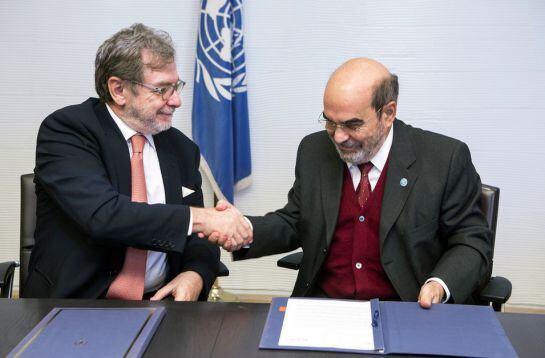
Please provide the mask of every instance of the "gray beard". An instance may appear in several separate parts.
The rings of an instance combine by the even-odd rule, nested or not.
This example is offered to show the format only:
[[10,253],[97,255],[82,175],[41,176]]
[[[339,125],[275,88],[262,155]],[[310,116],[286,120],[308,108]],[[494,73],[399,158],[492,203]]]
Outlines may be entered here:
[[129,107],[127,113],[127,125],[136,131],[143,134],[149,134],[154,135],[167,130],[171,127],[172,123],[170,122],[157,122],[155,117],[146,117],[141,114],[135,107]]
[[355,165],[357,165],[365,163],[369,161],[372,157],[370,152],[362,149],[353,153],[346,153],[342,152],[336,145],[336,149],[340,157],[344,162],[351,163]]
[[383,136],[375,138],[370,138],[368,142],[364,143],[360,142],[350,139],[348,140],[359,144],[360,148],[354,152],[348,153],[343,152],[339,147],[332,137],[330,137],[340,157],[344,162],[351,163],[357,165],[365,163],[370,161],[376,154],[380,148],[383,142]]

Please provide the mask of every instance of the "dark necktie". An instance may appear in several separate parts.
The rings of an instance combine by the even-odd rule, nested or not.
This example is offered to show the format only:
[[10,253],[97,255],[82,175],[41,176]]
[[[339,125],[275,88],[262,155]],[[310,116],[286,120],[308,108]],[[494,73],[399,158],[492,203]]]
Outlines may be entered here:
[[358,166],[361,172],[361,177],[358,189],[357,195],[359,207],[363,207],[366,202],[370,196],[371,190],[370,182],[368,176],[369,171],[373,168],[373,165],[370,161],[365,163]]
[[[147,254],[147,250],[136,249],[129,247],[126,251],[125,260],[122,269],[110,286],[106,297],[110,299],[141,300],[144,292],[144,283],[146,267]],[[147,196],[145,179],[143,161],[143,148],[146,140],[145,137],[139,134],[135,134],[131,139],[131,143],[133,152],[131,159],[131,200],[134,202],[147,202]],[[138,225],[142,223],[134,223]]]

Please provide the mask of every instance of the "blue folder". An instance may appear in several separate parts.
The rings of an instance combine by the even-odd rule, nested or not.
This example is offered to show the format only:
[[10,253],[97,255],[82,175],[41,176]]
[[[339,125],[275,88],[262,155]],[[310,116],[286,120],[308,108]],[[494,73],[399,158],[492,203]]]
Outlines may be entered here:
[[282,346],[278,344],[285,314],[288,298],[273,298],[266,323],[262,335],[259,347],[263,349],[311,350],[377,354],[403,354],[436,355],[474,357],[517,357],[516,353],[491,307],[470,305],[437,304],[428,309],[422,309],[416,302],[380,302],[376,300],[371,300],[372,320],[375,350],[361,350],[315,347]]
[[165,309],[161,307],[144,307],[142,308],[53,308],[18,345],[9,353],[8,357],[114,357],[141,357],[165,314]]

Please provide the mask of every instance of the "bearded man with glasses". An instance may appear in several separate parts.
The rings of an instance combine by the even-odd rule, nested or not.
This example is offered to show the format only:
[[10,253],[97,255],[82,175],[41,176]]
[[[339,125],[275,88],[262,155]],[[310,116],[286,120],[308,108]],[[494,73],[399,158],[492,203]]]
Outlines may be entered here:
[[[116,33],[99,47],[95,62],[95,88],[100,98],[91,98],[80,104],[61,109],[48,116],[42,123],[37,138],[35,177],[37,199],[36,243],[31,256],[25,291],[27,297],[142,299],[206,300],[219,268],[219,250],[216,244],[234,246],[251,242],[251,231],[247,222],[236,209],[219,212],[212,208],[204,210],[199,169],[200,154],[196,145],[180,131],[171,127],[173,114],[181,105],[180,92],[185,84],[178,75],[173,44],[168,33],[139,24],[135,24]],[[197,237],[197,232],[206,235],[212,232],[221,232],[221,238],[213,242]]]
[[[358,58],[346,62],[331,75],[325,90],[323,111],[318,118],[326,129],[303,138],[299,147],[295,171],[295,180],[285,207],[262,217],[248,217],[253,226],[254,244],[234,253],[237,260],[287,252],[301,247],[304,253],[292,296],[310,296],[368,300],[374,298],[389,300],[417,301],[426,309],[433,303],[450,302],[460,303],[471,302],[471,295],[486,280],[491,256],[491,234],[479,206],[481,182],[471,160],[468,147],[460,141],[410,126],[397,119],[398,78],[373,59]],[[222,202],[217,205],[218,210],[229,208],[227,203]]]

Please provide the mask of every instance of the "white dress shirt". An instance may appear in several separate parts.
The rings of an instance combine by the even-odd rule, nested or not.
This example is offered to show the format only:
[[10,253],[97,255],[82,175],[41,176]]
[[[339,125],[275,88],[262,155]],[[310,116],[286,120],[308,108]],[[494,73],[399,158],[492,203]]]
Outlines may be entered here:
[[[386,163],[392,145],[394,128],[392,126],[383,144],[375,156],[370,161],[373,165],[373,167],[368,174],[371,190],[373,191],[378,181]],[[348,168],[351,175],[354,188],[356,191],[361,179],[361,172],[358,166],[352,163],[347,163]],[[439,282],[445,291],[445,297],[442,302],[444,303],[450,299],[450,291],[442,279],[435,277],[427,279],[426,283],[432,281]]]
[[[391,148],[393,140],[393,126],[392,126],[383,144],[377,153],[370,161],[373,165],[373,168],[369,171],[368,176],[371,188],[372,192],[373,191],[379,179],[388,158],[389,152]],[[360,183],[361,177],[361,172],[358,165],[351,163],[347,163],[348,168],[351,175],[355,191]]]
[[[157,153],[152,135],[148,134],[143,136],[145,136],[146,140],[143,150],[143,156],[144,172],[146,184],[147,200],[148,204],[166,204],[164,186]],[[144,292],[151,292],[158,289],[163,286],[166,276],[168,265],[166,253],[149,250],[146,264],[145,283]],[[123,122],[108,105],[106,105],[108,110],[121,132],[126,141],[130,156],[132,156],[132,147],[130,138],[137,133]]]

